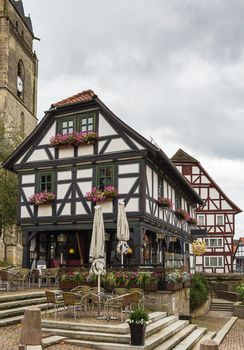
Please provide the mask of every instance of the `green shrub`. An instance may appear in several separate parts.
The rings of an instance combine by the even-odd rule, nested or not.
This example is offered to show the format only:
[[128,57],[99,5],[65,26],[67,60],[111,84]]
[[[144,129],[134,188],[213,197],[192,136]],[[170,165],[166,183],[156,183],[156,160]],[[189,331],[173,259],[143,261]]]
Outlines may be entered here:
[[208,299],[209,293],[209,289],[207,279],[200,274],[199,273],[195,273],[192,278],[191,280],[190,293],[190,309],[191,311],[195,310],[198,307],[204,304]]

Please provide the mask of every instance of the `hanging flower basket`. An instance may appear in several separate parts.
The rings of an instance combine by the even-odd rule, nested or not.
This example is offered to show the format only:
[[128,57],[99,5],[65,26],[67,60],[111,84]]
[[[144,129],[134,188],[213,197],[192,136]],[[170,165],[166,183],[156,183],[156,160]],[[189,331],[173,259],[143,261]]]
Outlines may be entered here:
[[30,204],[31,203],[35,205],[40,205],[49,203],[53,201],[56,197],[56,195],[55,194],[51,192],[43,191],[44,192],[40,192],[36,193],[29,197]]
[[111,186],[105,186],[103,190],[98,189],[100,188],[95,187],[90,191],[92,192],[87,192],[85,196],[87,201],[91,201],[94,203],[102,202],[106,201],[113,200],[118,197],[118,191],[115,187]]
[[172,202],[169,198],[159,197],[158,200],[158,204],[160,207],[167,208],[171,208],[172,206]]
[[180,220],[187,220],[189,216],[189,215],[185,210],[181,209],[176,209],[174,213],[176,217]]
[[58,134],[50,138],[50,144],[53,146],[72,145],[76,145],[76,146],[80,145],[84,145],[88,144],[93,143],[97,140],[97,133],[93,132],[73,132],[75,133],[65,134]]
[[192,244],[192,248],[194,255],[199,256],[203,255],[206,251],[206,243],[204,242],[198,241],[194,241]]
[[196,226],[197,224],[197,220],[191,217],[190,216],[187,220],[188,225],[191,226]]

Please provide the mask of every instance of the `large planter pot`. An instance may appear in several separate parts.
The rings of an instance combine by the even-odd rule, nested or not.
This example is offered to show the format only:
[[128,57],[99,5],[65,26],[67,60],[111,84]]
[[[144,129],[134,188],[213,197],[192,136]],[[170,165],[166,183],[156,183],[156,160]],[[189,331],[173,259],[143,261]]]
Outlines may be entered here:
[[78,282],[72,281],[60,281],[59,284],[59,288],[60,290],[69,291],[74,288],[78,286]]
[[168,291],[176,291],[182,289],[182,283],[172,283],[172,284],[170,283],[166,283],[165,286],[165,290]]
[[145,336],[146,324],[129,324],[130,328],[131,338],[131,345],[138,345],[136,346],[144,345],[145,343]]

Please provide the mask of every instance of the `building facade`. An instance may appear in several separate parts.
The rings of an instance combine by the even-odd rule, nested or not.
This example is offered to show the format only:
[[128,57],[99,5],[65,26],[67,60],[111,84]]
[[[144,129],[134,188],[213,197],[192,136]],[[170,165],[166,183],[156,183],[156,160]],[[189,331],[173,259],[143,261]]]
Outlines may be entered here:
[[[113,200],[99,203],[102,207],[104,217],[106,234],[106,264],[120,264],[120,257],[117,253],[116,225],[118,201],[125,202],[131,237],[129,243],[133,252],[127,255],[125,263],[133,265],[160,265],[166,267],[178,267],[189,264],[189,245],[192,241],[191,227],[186,220],[180,220],[175,214],[175,209],[182,209],[194,218],[197,205],[201,204],[202,200],[163,152],[127,125],[106,107],[93,91],[87,90],[53,105],[33,132],[5,162],[4,167],[18,174],[20,187],[19,194],[19,211],[18,220],[23,232],[24,255],[23,266],[34,266],[39,261],[43,261],[49,266],[59,266],[61,257],[66,264],[88,264],[88,258],[94,210],[94,205],[85,195],[95,187],[102,192],[106,186],[114,186],[118,191],[118,197]],[[96,136],[93,141],[82,144],[56,145],[49,142],[57,134],[63,136],[82,132],[84,136],[94,132]],[[34,205],[29,199],[34,193],[45,190],[54,192],[56,199],[45,205]],[[174,204],[171,208],[160,207],[158,199],[164,197]]]
[[20,133],[22,138],[33,130],[37,123],[36,113],[37,109],[37,90],[38,68],[38,61],[35,52],[33,52],[33,46],[34,34],[30,17],[25,15],[22,1],[6,0],[0,0],[0,121],[4,128],[8,139],[15,138]]
[[199,228],[206,229],[207,235],[204,239],[207,246],[207,252],[202,256],[196,257],[196,270],[198,271],[222,273],[232,272],[233,262],[233,239],[235,232],[235,215],[241,212],[240,208],[233,203],[216,183],[202,166],[199,161],[192,157],[182,150],[180,148],[171,159],[179,170],[203,200],[205,203],[197,208],[197,219]]
[[233,251],[234,254],[233,257],[233,272],[244,274],[244,237],[240,237]]

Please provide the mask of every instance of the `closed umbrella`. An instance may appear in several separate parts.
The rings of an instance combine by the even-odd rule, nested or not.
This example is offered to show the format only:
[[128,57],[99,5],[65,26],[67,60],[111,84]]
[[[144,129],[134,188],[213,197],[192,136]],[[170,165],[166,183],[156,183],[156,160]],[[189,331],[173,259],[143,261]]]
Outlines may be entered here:
[[89,254],[89,261],[92,263],[91,266],[89,273],[94,274],[98,276],[98,290],[99,302],[100,300],[100,288],[101,280],[100,278],[101,274],[105,274],[106,273],[105,264],[105,257],[104,259],[105,254],[104,250],[105,240],[105,234],[103,217],[102,210],[101,206],[95,206],[95,212],[94,216],[92,236]]
[[128,222],[125,209],[125,204],[124,202],[120,202],[118,206],[118,210],[117,229],[117,237],[119,241],[118,245],[117,246],[117,252],[122,255],[121,256],[121,264],[123,268],[123,262],[124,254],[127,254],[129,247],[128,242],[130,238],[130,235]]

